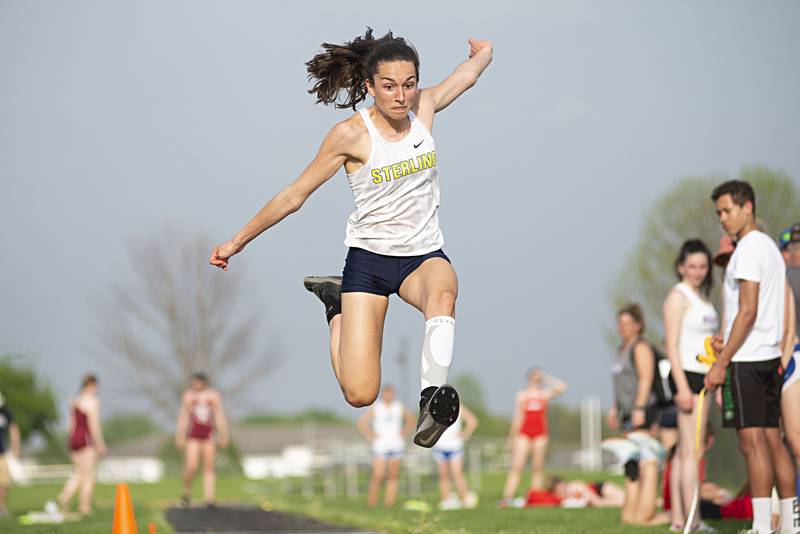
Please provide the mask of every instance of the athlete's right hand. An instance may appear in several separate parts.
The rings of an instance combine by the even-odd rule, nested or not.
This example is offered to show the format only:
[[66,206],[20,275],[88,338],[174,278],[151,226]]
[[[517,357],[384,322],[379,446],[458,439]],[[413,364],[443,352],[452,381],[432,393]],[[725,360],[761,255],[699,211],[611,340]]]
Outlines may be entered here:
[[176,437],[175,440],[176,449],[181,450],[185,447],[186,440],[182,437]]
[[221,268],[226,272],[228,269],[228,262],[229,258],[241,251],[242,247],[236,244],[232,241],[227,242],[219,245],[213,249],[209,262],[212,265]]

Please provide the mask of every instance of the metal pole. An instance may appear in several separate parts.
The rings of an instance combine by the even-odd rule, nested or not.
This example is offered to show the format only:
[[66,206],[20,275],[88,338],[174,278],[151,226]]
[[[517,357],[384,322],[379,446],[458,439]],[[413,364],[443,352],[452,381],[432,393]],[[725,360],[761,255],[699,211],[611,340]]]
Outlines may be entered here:
[[469,447],[469,461],[470,483],[473,490],[477,492],[481,490],[482,475],[481,454],[481,449],[479,446]]

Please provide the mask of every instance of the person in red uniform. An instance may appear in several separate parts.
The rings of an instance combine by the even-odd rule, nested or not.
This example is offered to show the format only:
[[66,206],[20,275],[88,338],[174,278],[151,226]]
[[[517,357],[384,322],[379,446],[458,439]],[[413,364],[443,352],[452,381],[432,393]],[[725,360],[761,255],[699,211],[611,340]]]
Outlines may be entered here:
[[175,441],[179,450],[185,449],[185,466],[183,478],[183,494],[181,498],[181,506],[189,507],[192,484],[202,455],[203,465],[203,499],[207,506],[213,505],[215,489],[215,458],[217,445],[225,448],[228,443],[228,429],[220,394],[209,386],[207,376],[203,373],[195,373],[192,377],[191,386],[183,395],[178,420]]
[[512,500],[528,455],[531,455],[532,467],[531,490],[544,490],[543,477],[543,470],[549,439],[547,424],[547,406],[549,401],[565,392],[567,388],[567,383],[547,375],[537,368],[533,368],[527,374],[528,385],[526,389],[517,393],[514,414],[509,434],[508,444],[512,455],[511,465],[506,481],[500,506],[508,506]]
[[98,380],[95,375],[89,374],[84,377],[80,391],[71,401],[69,417],[69,437],[68,444],[74,469],[58,497],[58,501],[62,510],[68,510],[74,494],[79,490],[79,500],[78,509],[79,513],[87,515],[91,513],[92,496],[96,478],[96,473],[99,457],[106,453],[106,448],[103,437],[100,422],[100,404],[97,394]]

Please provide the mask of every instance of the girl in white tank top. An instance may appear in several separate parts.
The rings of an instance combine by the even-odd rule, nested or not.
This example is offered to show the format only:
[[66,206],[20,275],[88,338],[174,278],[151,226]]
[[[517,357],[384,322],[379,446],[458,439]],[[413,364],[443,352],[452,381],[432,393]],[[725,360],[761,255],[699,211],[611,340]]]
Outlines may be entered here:
[[[672,374],[676,389],[675,402],[678,409],[677,419],[679,435],[676,452],[672,459],[670,485],[672,502],[682,504],[671,509],[671,520],[673,529],[682,530],[688,518],[698,474],[694,445],[696,439],[705,444],[705,425],[701,425],[700,437],[695,437],[698,403],[698,395],[704,387],[703,379],[709,368],[697,360],[697,356],[705,353],[705,339],[718,333],[719,319],[716,311],[708,299],[712,283],[711,264],[711,253],[701,241],[694,239],[685,242],[675,263],[675,271],[681,281],[672,288],[664,302],[664,327],[666,352],[672,366]],[[700,514],[696,512],[691,531],[697,530],[701,522]],[[702,418],[707,419],[710,402],[704,402]]]
[[323,43],[323,50],[306,63],[318,102],[353,109],[370,95],[374,104],[332,127],[315,157],[299,178],[270,200],[231,240],[214,248],[209,263],[227,271],[229,259],[240,251],[254,238],[300,208],[308,197],[343,166],[353,192],[356,209],[347,221],[346,244],[350,247],[344,273],[344,287],[341,277],[306,277],[303,285],[323,301],[330,330],[330,349],[334,372],[348,403],[357,407],[373,404],[380,387],[380,354],[389,295],[395,293],[423,313],[426,320],[421,359],[420,416],[413,442],[430,448],[458,415],[458,395],[447,382],[454,346],[455,304],[459,285],[453,268],[442,249],[443,240],[438,221],[439,191],[438,158],[431,133],[435,114],[448,106],[475,84],[492,59],[492,42],[469,38],[469,57],[439,84],[420,90],[418,53],[403,39],[389,34],[376,39],[369,28],[366,34],[343,44]]
[[702,374],[706,374],[709,367],[697,360],[697,356],[705,353],[705,341],[707,337],[712,337],[719,331],[719,317],[711,302],[701,297],[699,293],[684,282],[674,285],[674,289],[682,294],[688,302],[682,317],[679,335],[678,350],[680,356],[681,368],[686,371]]

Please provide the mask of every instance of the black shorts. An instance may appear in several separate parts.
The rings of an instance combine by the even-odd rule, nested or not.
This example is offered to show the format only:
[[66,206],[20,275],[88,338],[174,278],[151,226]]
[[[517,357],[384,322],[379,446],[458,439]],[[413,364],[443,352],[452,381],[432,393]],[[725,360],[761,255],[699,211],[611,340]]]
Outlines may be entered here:
[[364,292],[388,297],[391,293],[397,293],[403,281],[425,261],[429,259],[439,257],[449,262],[450,260],[441,249],[419,256],[389,256],[378,254],[359,248],[351,247],[348,252],[343,273],[342,292]]
[[660,417],[659,426],[662,428],[677,428],[677,407],[673,404],[666,407],[662,408]]
[[685,375],[687,379],[690,389],[694,395],[699,395],[701,391],[704,387],[705,374],[688,371],[684,371]]
[[780,357],[771,360],[755,362],[731,362],[726,371],[726,379],[722,390],[723,404],[722,409],[723,427],[740,429],[750,427],[779,428],[781,379],[779,373]]

